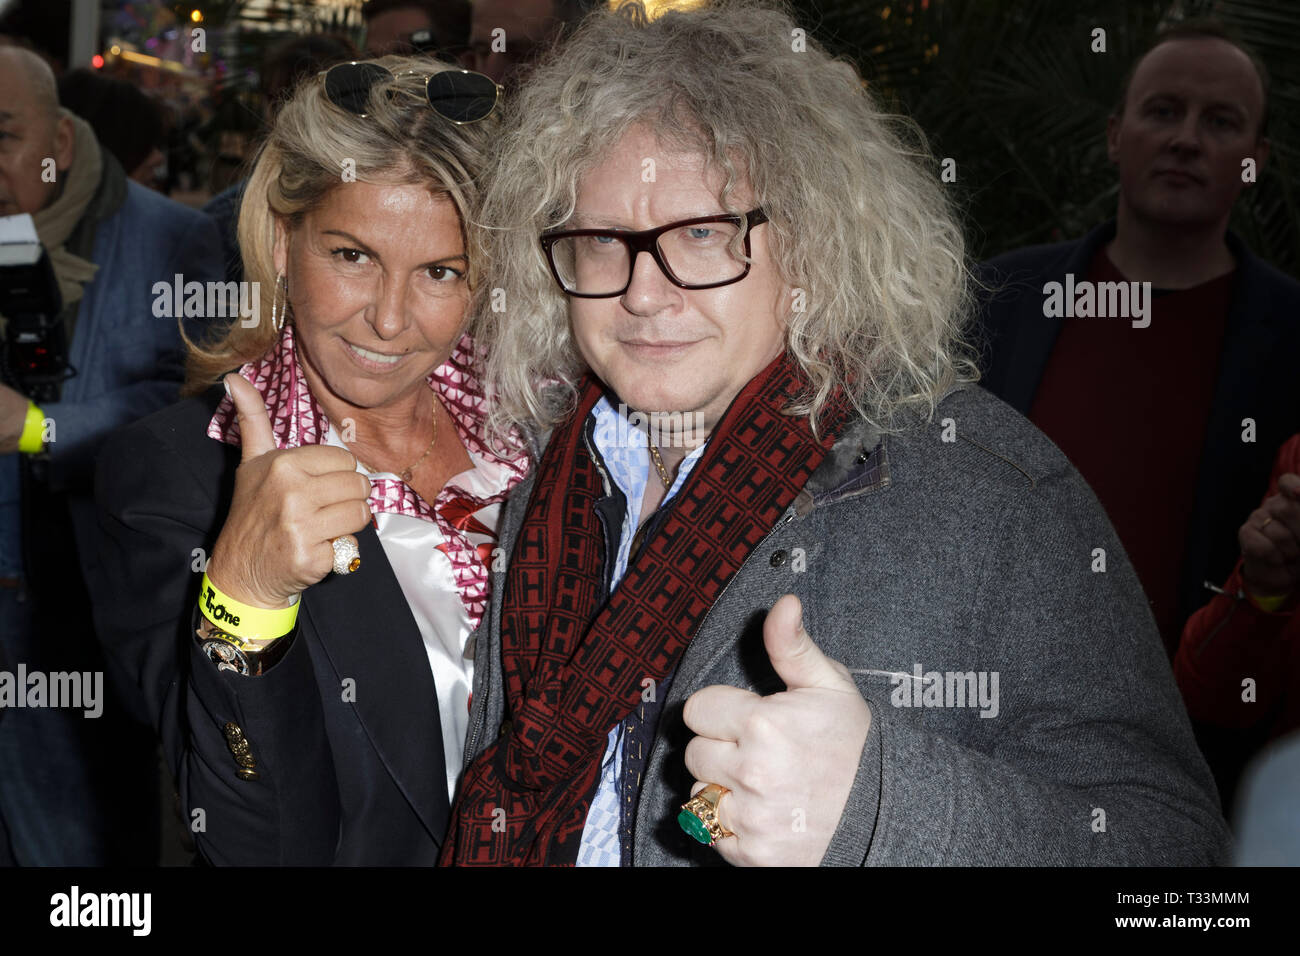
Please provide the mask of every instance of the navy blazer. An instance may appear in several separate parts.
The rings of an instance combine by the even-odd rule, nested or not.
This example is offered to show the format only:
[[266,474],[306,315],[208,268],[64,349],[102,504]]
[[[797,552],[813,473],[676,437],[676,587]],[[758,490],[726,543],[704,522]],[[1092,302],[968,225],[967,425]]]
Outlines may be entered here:
[[[1179,615],[1182,622],[1212,597],[1204,582],[1222,585],[1238,558],[1237,530],[1266,492],[1275,455],[1283,443],[1300,429],[1300,395],[1297,391],[1295,369],[1300,356],[1300,284],[1252,254],[1231,232],[1226,240],[1238,263],[1218,376],[1206,429],[1179,586]],[[1084,278],[1096,252],[1116,235],[1114,220],[1097,227],[1080,240],[1014,250],[981,265],[977,335],[982,351],[983,386],[1027,416],[1065,318],[1043,316],[1043,286],[1070,273]],[[1256,422],[1255,442],[1242,441],[1245,418]]]
[[[436,862],[450,815],[437,693],[421,635],[372,525],[357,534],[363,566],[350,576],[330,575],[303,594],[292,645],[284,657],[260,678],[219,671],[197,648],[193,620],[203,565],[227,517],[240,450],[206,436],[206,428],[224,391],[219,386],[126,427],[106,443],[96,474],[100,572],[94,582],[101,639],[110,655],[125,669],[162,739],[198,849],[210,863],[245,865],[430,865]],[[249,743],[257,778],[240,778],[233,727]]]

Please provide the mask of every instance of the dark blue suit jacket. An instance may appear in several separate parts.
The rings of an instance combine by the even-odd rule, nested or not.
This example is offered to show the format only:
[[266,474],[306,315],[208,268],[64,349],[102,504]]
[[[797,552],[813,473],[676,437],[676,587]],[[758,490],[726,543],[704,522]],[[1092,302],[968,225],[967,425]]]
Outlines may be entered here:
[[[189,821],[202,808],[205,827],[193,837],[204,858],[218,865],[432,865],[437,860],[450,812],[437,696],[423,641],[373,526],[357,533],[363,566],[351,576],[330,575],[303,594],[293,642],[285,657],[259,678],[221,672],[197,649],[192,618],[201,579],[196,549],[209,556],[229,510],[240,449],[209,438],[205,431],[223,391],[219,386],[126,427],[106,443],[96,474],[100,569],[96,582],[97,625],[107,651],[130,677],[163,743]],[[227,724],[239,726],[256,762],[257,780],[243,780],[226,736]]]
[[[1202,451],[1179,588],[1179,615],[1183,621],[1212,597],[1204,582],[1222,585],[1237,560],[1237,530],[1265,493],[1274,457],[1285,439],[1300,431],[1300,391],[1296,372],[1300,357],[1300,284],[1258,258],[1231,232],[1226,239],[1238,263],[1216,386]],[[1043,316],[1043,285],[1071,273],[1082,279],[1098,249],[1115,236],[1113,219],[1076,241],[1030,247],[1009,252],[979,266],[981,303],[975,332],[982,351],[983,386],[1027,416],[1064,319]],[[1256,422],[1255,442],[1242,442],[1244,418]]]

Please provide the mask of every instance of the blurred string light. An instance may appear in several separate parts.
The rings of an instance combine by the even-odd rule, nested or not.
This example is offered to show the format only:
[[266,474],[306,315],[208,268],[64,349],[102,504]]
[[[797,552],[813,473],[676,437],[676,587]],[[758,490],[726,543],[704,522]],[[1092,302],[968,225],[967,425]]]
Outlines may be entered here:
[[[706,4],[708,0],[642,0],[642,4],[649,18],[653,19],[670,10],[686,10],[700,7]],[[627,0],[609,0],[609,7],[614,8],[621,6]]]
[[[113,44],[108,51],[109,55],[127,61],[183,74],[186,70],[185,64],[138,52],[134,50],[126,49],[117,44]],[[92,60],[98,68],[102,68],[106,58],[97,54]]]
[[203,15],[201,11],[197,9],[193,9],[190,14],[191,21],[195,23],[199,23],[203,21]]
[[[639,0],[649,18],[653,19],[670,10],[687,10],[705,6],[709,0]],[[910,14],[915,10],[917,3],[907,3],[904,13],[908,14],[905,23],[909,26],[912,22]],[[880,19],[888,20],[892,12],[891,6],[884,6],[880,12]],[[615,9],[630,1],[628,0],[607,0],[608,6]],[[922,11],[927,11],[930,6],[930,0],[920,0],[919,6]]]

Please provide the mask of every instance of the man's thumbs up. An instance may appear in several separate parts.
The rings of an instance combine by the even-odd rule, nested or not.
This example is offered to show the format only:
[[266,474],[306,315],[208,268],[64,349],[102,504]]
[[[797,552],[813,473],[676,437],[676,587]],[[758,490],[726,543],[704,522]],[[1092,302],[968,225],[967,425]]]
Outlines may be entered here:
[[245,463],[265,453],[277,449],[268,413],[260,394],[254,386],[237,373],[229,373],[223,380],[236,409],[238,417],[242,452],[241,463]]
[[765,619],[763,632],[765,648],[774,669],[790,691],[797,688],[821,688],[841,690],[853,687],[852,679],[843,665],[826,657],[807,632],[802,623],[802,608],[799,599],[791,594],[786,594],[773,605]]
[[835,833],[855,779],[873,716],[844,664],[827,657],[804,629],[799,598],[786,594],[773,605],[764,621],[764,644],[773,667],[788,689],[765,697],[734,686],[714,685],[698,690],[687,699],[681,719],[697,736],[686,746],[685,765],[696,780],[692,795],[707,784],[717,784],[726,790],[716,807],[718,823],[735,834],[714,844],[719,854],[733,865],[815,865],[821,861]]

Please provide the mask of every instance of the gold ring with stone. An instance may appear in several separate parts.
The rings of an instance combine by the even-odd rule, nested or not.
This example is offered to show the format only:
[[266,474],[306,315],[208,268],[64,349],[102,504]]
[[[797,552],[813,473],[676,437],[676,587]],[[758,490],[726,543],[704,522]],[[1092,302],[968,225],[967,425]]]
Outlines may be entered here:
[[359,569],[361,562],[358,541],[351,535],[344,535],[330,540],[334,555],[332,571],[341,575],[352,573]]
[[731,791],[721,785],[709,783],[682,806],[677,819],[680,827],[689,835],[705,846],[713,846],[718,840],[735,835],[720,824],[718,812],[718,805],[722,797]]

